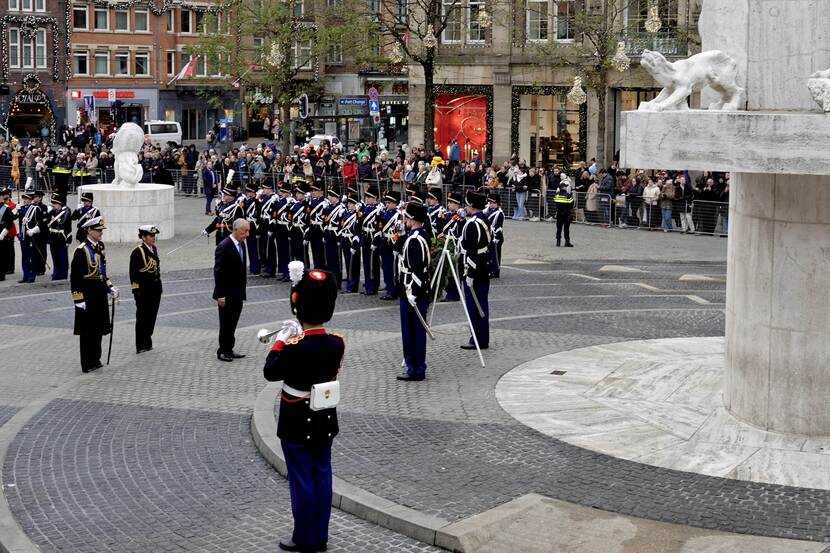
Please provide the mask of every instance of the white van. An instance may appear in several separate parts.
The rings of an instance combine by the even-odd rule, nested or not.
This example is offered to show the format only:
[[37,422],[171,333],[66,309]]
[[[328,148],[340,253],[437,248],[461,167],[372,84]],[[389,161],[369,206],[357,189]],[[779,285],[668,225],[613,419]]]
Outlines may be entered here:
[[159,121],[156,120],[144,122],[145,137],[154,145],[166,146],[171,142],[181,146],[182,140],[182,130],[179,122],[173,121]]

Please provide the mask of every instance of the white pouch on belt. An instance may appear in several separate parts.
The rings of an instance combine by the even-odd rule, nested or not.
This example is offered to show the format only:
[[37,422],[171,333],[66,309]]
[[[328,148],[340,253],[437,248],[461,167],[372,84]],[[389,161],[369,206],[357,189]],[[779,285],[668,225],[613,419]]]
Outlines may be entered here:
[[312,411],[317,411],[334,408],[338,405],[340,397],[340,385],[338,380],[334,380],[329,382],[315,384],[311,387],[310,394],[310,399],[309,406]]

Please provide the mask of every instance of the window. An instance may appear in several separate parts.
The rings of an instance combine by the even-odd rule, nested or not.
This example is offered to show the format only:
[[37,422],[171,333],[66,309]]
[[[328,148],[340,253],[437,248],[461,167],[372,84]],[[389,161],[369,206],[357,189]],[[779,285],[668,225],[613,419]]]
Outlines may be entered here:
[[265,56],[263,49],[264,39],[261,37],[253,37],[253,57],[256,63],[261,63]]
[[372,15],[378,15],[380,11],[380,0],[368,0],[368,13]]
[[479,16],[482,11],[485,11],[485,5],[484,0],[470,0],[468,10],[467,33],[466,39],[467,43],[485,43],[485,29],[479,21]]
[[25,40],[25,38],[22,42],[22,67],[27,68],[34,68],[33,49],[33,45],[31,40]]
[[304,0],[294,0],[294,17],[300,18],[303,17],[304,13]]
[[41,12],[45,12],[46,11],[45,4],[45,0],[35,0],[35,11]]
[[38,29],[35,36],[35,48],[36,68],[46,68],[47,64],[46,53],[46,29]]
[[149,130],[149,134],[179,134],[179,126],[173,123],[158,124],[154,123],[152,124],[145,124],[145,128]]
[[130,57],[129,52],[124,51],[120,51],[115,53],[115,74],[118,76],[125,76],[130,74],[129,67],[129,59]]
[[115,20],[114,31],[129,31],[129,10],[115,10]]
[[135,52],[135,76],[147,76],[150,74],[149,67],[149,52]]
[[198,33],[204,33],[206,29],[205,24],[205,16],[204,12],[198,11],[194,11],[194,18],[195,20],[194,31]]
[[135,31],[140,32],[144,32],[149,31],[148,19],[148,12],[145,10],[137,10],[134,12],[135,24]]
[[461,21],[462,17],[460,3],[456,0],[442,0],[442,12],[446,20],[446,26],[442,34],[442,42],[451,44],[461,42]]
[[87,6],[73,6],[73,30],[87,30]]
[[95,68],[95,75],[109,75],[109,51],[97,51],[94,56]]
[[167,13],[166,16],[166,30],[169,32],[174,32],[174,9],[171,8]]
[[21,10],[24,11],[32,11],[32,0],[22,0],[21,6]]
[[176,51],[167,51],[166,56],[166,69],[167,75],[172,76],[175,74],[175,65]]
[[527,40],[533,42],[544,42],[552,38],[558,41],[572,41],[575,36],[573,23],[574,11],[574,0],[527,0],[527,9],[526,13],[527,23]]
[[342,6],[342,0],[327,0],[327,6],[330,8],[338,8]]
[[[630,0],[630,4],[626,6],[627,25],[629,32],[646,33],[645,24],[648,17],[649,8],[653,5],[652,1],[640,0]],[[678,21],[678,0],[665,0],[656,3],[662,24],[662,28],[658,33],[667,34],[677,27]]]
[[10,12],[11,11],[15,11],[19,10],[19,0],[8,0],[8,4]]
[[331,44],[328,49],[326,57],[326,63],[334,65],[335,64],[343,64],[343,56],[342,45],[338,44]]
[[396,5],[395,18],[396,24],[401,25],[406,25],[408,22],[408,13],[407,0],[396,0]]
[[96,9],[94,12],[94,30],[108,30],[109,27],[108,22],[108,10],[104,9]]
[[191,14],[190,10],[182,9],[181,12],[180,22],[181,26],[180,31],[182,33],[191,33]]
[[199,56],[196,60],[195,65],[195,69],[194,73],[198,76],[207,76],[207,67],[206,60],[204,56]]
[[9,38],[9,67],[16,68],[20,67],[20,34],[18,28],[12,28],[8,30]]
[[191,56],[185,52],[181,52],[180,55],[180,69],[185,67],[185,65],[189,63]]
[[306,41],[304,42],[296,42],[294,50],[294,57],[293,64],[294,68],[305,69],[312,69],[311,50],[311,41]]
[[75,75],[88,75],[88,51],[78,51],[73,54],[73,69]]

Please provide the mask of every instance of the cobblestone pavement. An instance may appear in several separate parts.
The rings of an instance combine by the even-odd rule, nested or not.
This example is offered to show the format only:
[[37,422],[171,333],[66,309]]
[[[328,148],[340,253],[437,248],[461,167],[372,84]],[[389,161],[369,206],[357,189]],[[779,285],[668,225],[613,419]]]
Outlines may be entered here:
[[[405,384],[393,380],[400,367],[398,306],[360,295],[340,296],[332,327],[347,339],[341,434],[334,445],[335,473],[347,481],[401,504],[455,521],[532,491],[617,512],[709,528],[817,540],[830,536],[830,493],[710,478],[616,460],[550,439],[518,424],[499,407],[493,391],[499,377],[524,361],[559,351],[632,339],[723,334],[724,242],[711,238],[580,228],[585,246],[566,252],[584,259],[548,261],[552,247],[526,237],[550,226],[511,224],[515,238],[500,279],[493,282],[491,297],[492,337],[483,370],[475,354],[457,349],[468,337],[460,304],[438,304],[433,322],[438,340],[429,344],[427,381]],[[46,405],[22,426],[3,459],[2,487],[16,521],[43,551],[273,551],[277,540],[291,529],[286,482],[263,461],[252,444],[249,425],[254,400],[264,384],[260,372],[266,349],[255,339],[255,329],[289,317],[287,285],[252,277],[237,337],[239,349],[250,356],[230,364],[215,362],[217,315],[211,298],[210,249],[199,243],[202,250],[163,260],[165,293],[152,351],[136,357],[132,339],[134,307],[128,297],[119,306],[111,367],[81,376],[66,284],[4,285],[0,290],[0,356],[0,426],[23,407],[42,400]],[[330,551],[434,551],[428,547],[335,510]],[[117,285],[127,284],[119,261],[127,247],[112,248],[112,269]],[[179,227],[184,243],[205,221],[192,217]],[[711,281],[680,281],[682,275],[708,275]],[[652,238],[664,247],[653,261]],[[620,265],[643,272],[622,272],[607,265]],[[621,238],[625,245],[615,249],[612,240]]]

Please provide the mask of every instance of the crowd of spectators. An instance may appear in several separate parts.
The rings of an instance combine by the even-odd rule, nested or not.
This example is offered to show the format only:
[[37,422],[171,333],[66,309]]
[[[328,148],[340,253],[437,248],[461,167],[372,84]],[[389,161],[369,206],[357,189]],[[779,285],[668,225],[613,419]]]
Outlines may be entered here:
[[[381,149],[374,143],[361,143],[349,152],[340,151],[324,141],[317,147],[310,144],[294,147],[290,155],[283,155],[274,143],[242,144],[224,152],[210,143],[199,149],[195,144],[184,147],[146,143],[138,155],[144,171],[143,181],[174,185],[184,193],[205,195],[210,202],[225,186],[258,188],[266,180],[273,184],[299,176],[309,179],[320,177],[344,187],[373,181],[382,189],[444,186],[446,190],[484,189],[502,193],[506,213],[514,219],[548,219],[547,199],[563,184],[576,198],[575,219],[580,222],[627,227],[661,228],[666,231],[678,228],[685,232],[713,233],[719,219],[723,235],[728,230],[729,173],[706,173],[693,177],[688,172],[620,169],[615,161],[605,170],[595,160],[583,161],[571,167],[532,167],[515,155],[503,163],[489,166],[479,157],[466,161],[444,158],[438,148],[428,153],[422,146],[410,147],[403,145],[392,151]],[[2,184],[48,190],[55,187],[55,171],[64,172],[66,185],[74,187],[112,178],[113,158],[110,141],[92,126],[75,129],[64,129],[60,146],[33,139],[23,146],[0,142],[0,177],[7,173],[11,182]]]

